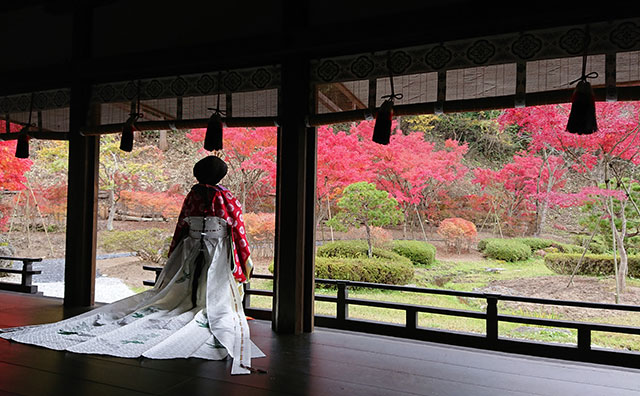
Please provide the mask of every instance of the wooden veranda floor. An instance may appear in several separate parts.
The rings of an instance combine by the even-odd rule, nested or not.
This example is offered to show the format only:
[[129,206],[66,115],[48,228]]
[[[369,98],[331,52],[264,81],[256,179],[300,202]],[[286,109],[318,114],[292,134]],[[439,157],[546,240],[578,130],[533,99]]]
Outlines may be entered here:
[[[250,324],[254,341],[268,357],[254,360],[254,366],[266,370],[266,374],[230,376],[230,363],[194,359],[168,360],[128,359],[62,352],[0,340],[0,395],[140,395],[149,394],[172,395],[462,395],[476,396],[529,395],[590,395],[607,396],[640,395],[640,370],[636,370],[514,355],[391,338],[317,328],[314,333],[300,336],[286,336],[273,333],[269,322],[253,320]],[[78,312],[64,312],[61,300],[0,291],[0,328],[54,321]]]

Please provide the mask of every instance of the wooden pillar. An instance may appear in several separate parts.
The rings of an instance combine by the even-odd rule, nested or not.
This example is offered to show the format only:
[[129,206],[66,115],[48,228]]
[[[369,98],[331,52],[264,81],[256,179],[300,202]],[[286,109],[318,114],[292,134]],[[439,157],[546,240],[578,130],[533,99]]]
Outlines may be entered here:
[[67,217],[65,263],[65,289],[64,300],[65,306],[90,306],[94,304],[96,264],[97,216],[98,171],[99,163],[99,136],[81,136],[79,131],[82,126],[86,125],[89,116],[88,105],[88,87],[72,87],[71,98],[71,120],[69,142]]
[[314,227],[315,181],[315,128],[307,128],[305,119],[309,109],[309,61],[301,57],[292,55],[286,58],[282,65],[282,84],[280,114],[281,126],[278,130],[278,164],[276,194],[276,230],[273,328],[278,333],[300,334],[304,331],[313,331],[313,252],[315,241]]
[[[67,218],[65,264],[65,278],[64,305],[68,307],[89,306],[94,304],[96,264],[97,206],[99,147],[99,137],[95,136],[84,137],[80,133],[80,129],[88,123],[89,115],[90,83],[75,78],[71,87],[69,140]],[[79,3],[74,10],[73,27],[73,50],[72,67],[76,68],[81,67],[82,62],[91,57],[91,38],[93,9]],[[98,114],[94,113],[90,117],[95,120]]]
[[[316,235],[315,218],[317,168],[317,129],[315,127],[306,129],[306,140],[307,148],[306,155],[305,206],[305,222],[304,247],[303,312],[303,332],[312,332],[314,327],[314,322],[315,310],[314,306],[315,300],[315,269]],[[314,102],[312,100],[310,108],[314,106]]]

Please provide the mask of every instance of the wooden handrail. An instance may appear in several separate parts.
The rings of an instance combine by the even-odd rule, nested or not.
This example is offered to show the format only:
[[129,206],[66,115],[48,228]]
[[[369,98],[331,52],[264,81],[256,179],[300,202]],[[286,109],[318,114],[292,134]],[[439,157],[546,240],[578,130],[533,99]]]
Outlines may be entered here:
[[11,273],[17,273],[21,274],[21,280],[20,284],[5,282],[0,282],[0,290],[5,290],[35,294],[42,294],[37,292],[37,286],[32,284],[32,276],[34,275],[41,274],[42,270],[34,270],[32,266],[34,262],[40,262],[43,260],[41,257],[37,258],[16,257],[8,256],[0,256],[0,260],[15,261],[22,261],[22,269],[18,270],[14,269],[0,268],[0,272]]
[[28,258],[20,257],[4,256],[0,256],[0,260],[23,261],[21,262],[40,262],[44,259],[40,257],[38,258]]
[[[336,286],[336,296],[316,294],[315,301],[336,303],[336,316],[315,315],[318,325],[328,327],[426,340],[498,350],[517,351],[521,353],[544,356],[557,356],[572,360],[587,361],[633,367],[640,367],[640,354],[619,351],[606,351],[592,348],[591,341],[593,331],[636,335],[640,335],[640,327],[627,326],[508,315],[498,314],[498,301],[510,301],[549,305],[611,310],[633,312],[640,312],[640,306],[597,303],[484,293],[380,284],[350,281],[322,279],[314,279],[317,284]],[[486,301],[486,311],[482,312],[355,298],[349,297],[348,292],[349,287],[391,290],[482,299]],[[577,330],[577,344],[573,347],[564,345],[506,339],[499,336],[498,322],[504,322],[572,329]],[[486,333],[483,337],[476,334],[423,328],[417,325],[419,312],[484,320],[486,324]],[[405,311],[406,320],[404,325],[373,321],[349,317],[349,305],[365,306]],[[250,295],[273,296],[273,291],[267,290],[251,289],[249,282],[245,287],[245,312],[249,315],[262,319],[269,319],[272,311],[250,307]],[[273,275],[254,274],[252,279],[273,279]]]

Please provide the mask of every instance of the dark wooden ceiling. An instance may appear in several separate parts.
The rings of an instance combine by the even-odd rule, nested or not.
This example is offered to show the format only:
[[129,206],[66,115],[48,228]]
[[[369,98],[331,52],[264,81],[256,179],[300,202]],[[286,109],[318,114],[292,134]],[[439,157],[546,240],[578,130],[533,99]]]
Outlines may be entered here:
[[[640,8],[633,2],[615,0],[594,6],[587,2],[563,2],[543,0],[528,3],[458,0],[435,2],[406,0],[384,1],[341,0],[305,1],[296,0],[208,2],[193,0],[162,2],[151,0],[5,0],[0,3],[0,43],[5,55],[0,63],[0,94],[63,86],[78,78],[94,82],[216,70],[277,63],[290,54],[300,54],[312,58],[362,52],[505,33],[629,18],[640,15]],[[73,40],[74,25],[89,23],[88,34]],[[74,45],[84,47],[84,51],[74,53]]]

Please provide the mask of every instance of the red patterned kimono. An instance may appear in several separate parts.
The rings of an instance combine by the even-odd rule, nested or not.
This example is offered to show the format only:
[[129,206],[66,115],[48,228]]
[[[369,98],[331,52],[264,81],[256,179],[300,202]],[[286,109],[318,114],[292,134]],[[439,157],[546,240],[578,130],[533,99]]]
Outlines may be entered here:
[[214,216],[224,219],[231,230],[235,264],[233,274],[235,279],[239,282],[246,282],[252,271],[252,265],[250,259],[250,248],[247,240],[241,205],[239,201],[233,196],[229,190],[221,186],[214,186],[203,184],[196,184],[192,188],[183,203],[169,251],[169,257],[181,240],[188,234],[189,226],[185,218],[191,216]]

